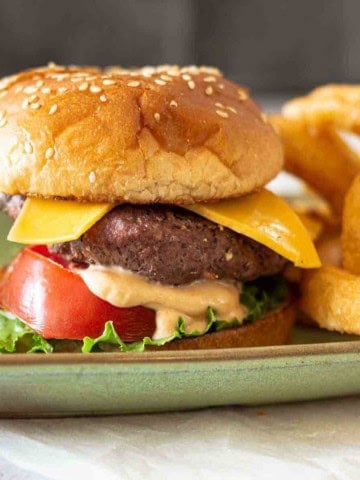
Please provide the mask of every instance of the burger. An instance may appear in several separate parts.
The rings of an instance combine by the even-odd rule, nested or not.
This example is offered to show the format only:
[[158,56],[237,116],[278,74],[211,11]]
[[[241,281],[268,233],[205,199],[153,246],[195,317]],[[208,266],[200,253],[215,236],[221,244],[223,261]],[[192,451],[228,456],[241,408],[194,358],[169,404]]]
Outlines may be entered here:
[[171,349],[200,349],[281,344],[288,341],[294,318],[293,300],[281,273],[290,262],[302,268],[315,268],[320,263],[308,232],[286,202],[263,187],[281,170],[283,159],[281,144],[265,115],[250,97],[247,90],[226,79],[215,68],[166,66],[126,70],[119,68],[62,67],[53,64],[2,79],[0,83],[0,176],[1,207],[14,221],[7,239],[25,246],[2,274],[0,285],[0,352],[81,350],[85,352],[114,349],[129,351],[158,348]]

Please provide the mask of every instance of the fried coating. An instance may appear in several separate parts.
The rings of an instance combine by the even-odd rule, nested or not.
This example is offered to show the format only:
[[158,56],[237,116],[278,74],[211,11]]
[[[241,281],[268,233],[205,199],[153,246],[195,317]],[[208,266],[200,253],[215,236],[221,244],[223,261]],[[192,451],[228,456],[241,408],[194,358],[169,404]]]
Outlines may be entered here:
[[343,253],[343,264],[345,268],[352,273],[360,275],[360,230],[359,226],[360,218],[360,176],[357,176],[348,192],[346,197],[343,215],[342,232],[341,241]]
[[301,284],[301,293],[300,306],[301,310],[321,327],[330,330],[334,330],[339,332],[360,335],[360,276],[355,275],[335,266],[325,265],[319,269],[305,272]]
[[349,131],[360,134],[360,85],[338,84],[331,84],[316,88],[305,96],[296,98],[286,103],[282,110],[283,115],[287,118],[291,119],[302,119],[309,125],[322,129],[331,127],[335,129]]
[[350,186],[353,179],[360,171],[360,162],[354,151],[349,148],[336,131],[323,129],[319,130],[313,129],[303,119],[291,118],[277,115],[270,118],[283,143],[285,158],[285,169],[291,173],[301,178],[320,194],[331,206],[334,213],[340,219],[346,193]]

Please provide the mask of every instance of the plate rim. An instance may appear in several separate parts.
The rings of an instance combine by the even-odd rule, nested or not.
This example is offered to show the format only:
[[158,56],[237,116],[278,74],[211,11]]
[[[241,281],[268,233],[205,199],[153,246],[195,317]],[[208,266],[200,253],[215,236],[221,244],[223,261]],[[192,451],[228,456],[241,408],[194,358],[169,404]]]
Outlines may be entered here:
[[354,341],[288,345],[261,347],[233,348],[198,350],[168,351],[128,352],[67,353],[35,354],[0,354],[0,366],[55,365],[77,364],[81,365],[90,364],[123,364],[176,363],[216,361],[223,362],[242,360],[259,360],[281,358],[311,357],[324,355],[335,356],[346,354],[355,354],[360,353],[360,341]]

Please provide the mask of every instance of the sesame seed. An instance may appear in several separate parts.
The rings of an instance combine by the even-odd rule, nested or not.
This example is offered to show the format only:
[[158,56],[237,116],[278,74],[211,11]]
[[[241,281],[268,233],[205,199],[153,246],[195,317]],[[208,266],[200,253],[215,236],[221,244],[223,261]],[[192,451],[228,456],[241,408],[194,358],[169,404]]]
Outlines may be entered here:
[[4,118],[3,117],[0,121],[0,128],[4,127],[7,123],[7,120]]
[[140,86],[140,81],[133,80],[135,81],[129,81],[127,84],[127,86],[132,87],[136,87]]
[[42,80],[38,80],[35,85],[37,85],[35,86],[39,88],[42,87],[44,85],[44,81]]
[[104,84],[102,85],[109,86],[114,85],[117,83],[114,80],[110,79],[104,79],[102,83]]
[[102,91],[101,87],[100,87],[96,85],[91,85],[90,88],[90,92],[93,93],[100,93]]
[[172,107],[177,107],[178,105],[178,104],[175,100],[171,100],[170,105]]
[[215,105],[216,107],[224,109],[225,107],[222,103],[218,102],[216,102]]
[[105,96],[104,94],[99,97],[99,98],[101,102],[106,102],[107,100],[106,94]]
[[82,77],[74,76],[70,78],[70,81],[74,83],[80,82],[82,81]]
[[25,142],[24,144],[24,148],[25,152],[29,154],[33,153],[33,148],[31,143],[29,142]]
[[49,159],[53,157],[55,152],[54,148],[50,147],[46,149],[45,155],[46,159]]
[[192,77],[188,74],[185,74],[181,75],[182,79],[186,81],[191,81],[192,79]]
[[59,82],[70,76],[70,73],[60,73],[58,74],[52,75],[52,78],[58,81]]
[[31,95],[29,98],[29,103],[31,103],[38,102],[39,98],[38,95],[34,94],[35,95]]
[[23,90],[24,93],[27,94],[31,95],[32,94],[36,93],[38,89],[37,87],[33,86],[30,85],[30,86],[25,87]]
[[224,111],[220,110],[216,110],[216,112],[220,117],[227,118],[229,117],[228,113]]
[[221,73],[218,68],[206,66],[202,66],[198,69],[202,72],[205,73],[212,75],[216,75],[220,76],[221,74]]
[[52,90],[48,87],[43,87],[41,90],[42,93],[45,94],[49,94],[51,91]]
[[191,80],[189,81],[187,82],[189,83],[187,83],[190,90],[194,90],[195,88],[195,82]]
[[31,103],[30,106],[30,108],[35,110],[40,108],[41,107],[40,103],[36,102],[35,103]]
[[25,109],[29,106],[29,99],[27,98],[26,97],[22,103],[22,108]]
[[88,89],[88,82],[84,82],[82,83],[78,86],[78,90],[80,91],[84,91]]
[[218,85],[219,89],[222,89],[220,90],[224,89],[224,84],[220,84]]
[[172,77],[178,77],[180,74],[179,70],[173,69],[172,70],[168,70],[167,73],[169,75]]
[[96,179],[96,175],[94,171],[91,171],[88,178],[89,178],[90,183],[95,183]]
[[0,110],[0,120],[4,118],[5,117],[7,112],[6,110],[2,110],[1,112]]
[[58,106],[59,105],[55,104],[51,106],[49,110],[49,114],[52,115],[58,110]]
[[226,109],[235,114],[237,114],[237,110],[234,108],[230,106],[226,106]]
[[66,87],[60,87],[56,90],[60,93],[64,93],[68,91],[69,89]]
[[18,94],[22,92],[24,87],[22,86],[24,85],[18,85],[15,89],[15,93]]
[[89,82],[90,82],[98,78],[97,77],[97,76],[92,75],[94,76],[88,76],[84,79]]
[[164,75],[162,75],[159,77],[165,81],[173,81],[173,80],[172,78],[168,76],[163,74]]
[[212,86],[208,86],[207,88],[206,86],[205,93],[205,94],[210,96],[211,95],[213,94],[213,90],[214,91]]
[[86,77],[87,75],[87,73],[85,72],[77,72],[73,74],[73,77]]
[[142,75],[146,77],[150,77],[155,73],[155,69],[154,67],[146,66],[147,67],[143,67],[140,71]]
[[244,90],[238,90],[238,97],[240,101],[243,101],[248,99],[249,97],[248,93]]
[[161,86],[165,86],[166,84],[166,82],[160,79],[155,79],[155,83]]
[[7,90],[4,90],[0,92],[0,98],[4,97],[8,92]]
[[185,66],[184,70],[190,73],[195,74],[199,74],[199,70],[200,71],[198,67],[194,65],[190,65],[186,67]]
[[160,120],[160,114],[156,112],[155,114],[154,112],[154,118],[156,122],[159,122]]
[[163,65],[159,65],[155,67],[154,67],[157,73],[162,73],[167,71],[168,67],[168,65],[164,64]]
[[231,250],[229,250],[225,253],[225,257],[226,261],[230,261],[233,257],[233,254]]
[[204,78],[203,81],[206,82],[216,82],[216,77],[212,76],[208,76]]

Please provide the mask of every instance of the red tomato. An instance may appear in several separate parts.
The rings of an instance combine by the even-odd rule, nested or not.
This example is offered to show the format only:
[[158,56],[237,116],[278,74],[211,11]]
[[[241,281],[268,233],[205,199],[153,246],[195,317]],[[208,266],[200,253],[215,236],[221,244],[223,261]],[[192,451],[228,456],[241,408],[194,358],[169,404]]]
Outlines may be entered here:
[[96,337],[102,334],[106,322],[111,320],[117,332],[122,340],[128,342],[139,340],[146,336],[152,336],[155,330],[155,312],[147,308],[140,306],[129,308],[118,308],[94,295],[88,288],[80,276],[65,268],[67,263],[59,256],[49,254],[47,248],[42,246],[26,248],[20,252],[6,271],[0,283],[0,306],[16,315],[46,339],[69,339],[80,340],[87,336]]

